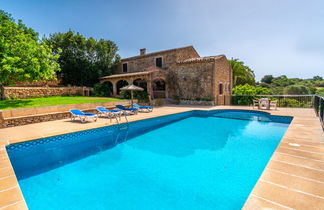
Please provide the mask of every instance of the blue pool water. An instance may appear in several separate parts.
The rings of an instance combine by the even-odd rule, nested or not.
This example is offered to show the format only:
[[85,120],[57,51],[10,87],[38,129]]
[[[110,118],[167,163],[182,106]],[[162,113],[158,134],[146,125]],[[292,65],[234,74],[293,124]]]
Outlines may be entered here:
[[286,130],[292,118],[271,116],[264,113],[232,111],[192,111],[184,113],[102,128],[41,139],[25,143],[10,145],[7,150],[19,181],[20,186],[28,206],[31,210],[56,209],[193,209],[240,209],[244,203]]

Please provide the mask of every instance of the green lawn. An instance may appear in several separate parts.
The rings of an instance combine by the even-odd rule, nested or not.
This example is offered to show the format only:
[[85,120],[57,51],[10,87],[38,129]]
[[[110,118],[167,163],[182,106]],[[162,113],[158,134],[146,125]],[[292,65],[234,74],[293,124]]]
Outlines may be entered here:
[[26,99],[6,100],[0,101],[0,110],[11,109],[23,108],[38,107],[52,106],[59,105],[76,104],[87,103],[104,102],[115,101],[119,101],[123,99],[112,98],[98,97],[94,97],[72,96],[56,96],[54,97],[30,98]]

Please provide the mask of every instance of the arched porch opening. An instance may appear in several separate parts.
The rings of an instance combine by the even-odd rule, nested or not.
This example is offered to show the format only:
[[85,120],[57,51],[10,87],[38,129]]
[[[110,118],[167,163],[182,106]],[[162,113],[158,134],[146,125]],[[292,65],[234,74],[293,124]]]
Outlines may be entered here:
[[133,83],[135,85],[144,89],[144,91],[148,92],[147,91],[147,81],[144,79],[139,78],[139,79],[134,80]]
[[120,95],[120,89],[123,87],[127,86],[129,83],[125,80],[120,80],[116,83],[117,89],[117,94]]
[[108,81],[107,81],[102,84],[104,84],[102,89],[103,93],[103,95],[109,97],[113,95],[113,86],[112,82]]

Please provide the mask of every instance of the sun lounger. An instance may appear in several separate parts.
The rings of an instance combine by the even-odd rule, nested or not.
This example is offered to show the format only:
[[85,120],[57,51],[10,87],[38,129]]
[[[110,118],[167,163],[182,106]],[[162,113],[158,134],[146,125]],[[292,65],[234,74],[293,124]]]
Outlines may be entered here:
[[153,110],[153,106],[141,106],[136,103],[133,104],[135,108],[137,108],[142,111],[147,110],[145,111],[152,112]]
[[122,105],[116,105],[116,107],[120,110],[124,112],[124,114],[130,113],[129,112],[133,114],[137,114],[138,110],[137,108],[127,108]]
[[96,107],[99,116],[103,116],[102,115],[107,117],[111,119],[114,118],[115,118],[118,123],[118,118],[117,118],[118,116],[120,120],[121,114],[123,112],[121,112],[117,110],[109,110],[104,107]]
[[82,123],[86,121],[89,118],[93,118],[95,122],[96,120],[97,122],[98,116],[96,114],[90,113],[84,113],[78,109],[72,109],[70,110],[71,116],[71,120],[76,120],[74,119],[79,118]]

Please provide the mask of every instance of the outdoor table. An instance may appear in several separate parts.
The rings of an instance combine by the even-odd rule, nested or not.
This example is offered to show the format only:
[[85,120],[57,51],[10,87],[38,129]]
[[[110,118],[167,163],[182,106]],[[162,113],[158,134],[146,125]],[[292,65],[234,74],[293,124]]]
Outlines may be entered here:
[[270,110],[270,105],[271,99],[267,98],[261,98],[260,100],[259,98],[258,109],[262,109],[263,105],[265,105],[265,109],[268,110]]

